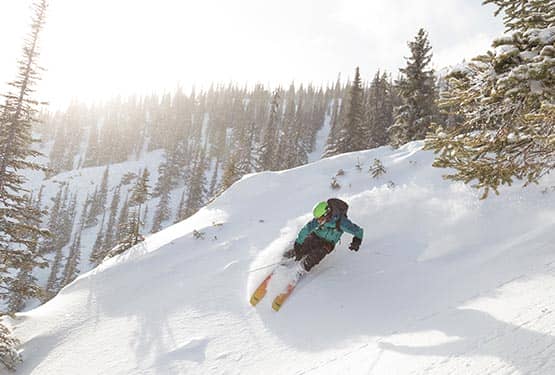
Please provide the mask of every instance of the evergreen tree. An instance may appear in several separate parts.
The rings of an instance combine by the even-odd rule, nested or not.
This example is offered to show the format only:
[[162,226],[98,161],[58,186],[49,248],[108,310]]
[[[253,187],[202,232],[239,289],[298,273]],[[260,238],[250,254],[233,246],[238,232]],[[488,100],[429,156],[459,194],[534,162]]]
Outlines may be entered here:
[[107,203],[108,188],[109,166],[106,168],[104,173],[102,179],[98,196],[98,206],[101,212],[105,211],[106,201]]
[[274,170],[275,166],[276,148],[277,141],[279,98],[280,100],[279,92],[277,89],[273,95],[270,110],[269,119],[264,134],[264,139],[261,148],[261,152],[260,163],[263,170]]
[[131,190],[130,205],[133,206],[139,206],[138,210],[140,214],[140,208],[147,200],[149,196],[149,190],[150,186],[148,185],[150,176],[150,173],[146,167],[141,175],[141,176]]
[[555,25],[555,4],[548,0],[540,0],[525,2],[513,0],[487,0],[483,2],[498,5],[498,13],[503,12],[506,30],[514,33],[493,41],[494,50],[475,58],[466,68],[454,71],[450,76],[450,88],[441,101],[442,106],[459,109],[459,113],[463,118],[462,123],[455,127],[438,126],[434,134],[428,137],[426,147],[438,153],[434,166],[453,168],[455,173],[448,175],[449,179],[475,183],[474,188],[483,189],[485,199],[492,188],[498,194],[498,187],[503,184],[511,184],[514,178],[525,181],[525,185],[537,181],[555,167],[555,143],[553,133],[555,126],[555,77],[553,73],[555,54],[553,29]]
[[[29,290],[35,289],[38,281],[36,277],[32,273],[34,265],[32,263],[22,265],[18,272],[17,277],[11,281],[10,288],[11,291],[8,300],[8,313],[12,314],[23,310],[26,300],[30,298],[37,298],[41,297],[42,291],[37,291],[33,294],[29,294]],[[31,196],[29,199],[29,203],[36,212],[40,212],[42,193],[44,186],[41,186],[37,200],[33,203]],[[38,253],[38,245],[39,235],[36,231],[31,234],[32,245],[28,249],[34,253]]]
[[186,189],[184,189],[181,196],[176,216],[174,223],[177,223],[185,219],[186,219]]
[[89,132],[88,143],[85,160],[83,166],[84,167],[89,167],[98,165],[99,155],[100,149],[99,151],[98,129],[97,124],[93,123],[90,128]]
[[121,210],[120,209],[120,214],[118,219],[117,228],[116,238],[113,245],[109,248],[106,248],[107,252],[111,250],[111,248],[117,246],[124,237],[127,232],[127,226],[130,221],[130,200],[128,195],[126,198]]
[[406,67],[399,70],[403,75],[397,83],[398,89],[403,102],[401,106],[395,108],[395,123],[390,127],[389,131],[391,140],[394,146],[399,146],[412,140],[423,139],[428,131],[437,111],[435,102],[436,98],[436,93],[434,73],[432,69],[428,69],[432,56],[427,33],[421,28],[413,41],[408,43],[411,53],[411,57],[407,58],[407,63]]
[[364,125],[364,119],[363,96],[364,94],[359,69],[357,66],[355,73],[355,77],[350,88],[350,96],[349,107],[346,118],[344,138],[339,138],[339,149],[343,152],[357,151],[366,149],[368,144],[367,139],[367,132]]
[[294,149],[296,120],[297,107],[295,100],[295,88],[293,84],[291,84],[289,89],[286,94],[284,111],[283,116],[283,122],[280,128],[276,158],[276,168],[281,170],[293,167],[290,156]]
[[233,154],[228,161],[225,167],[220,187],[220,193],[226,190],[234,183],[239,180],[240,176],[237,167],[236,157]]
[[61,284],[62,288],[70,283],[78,276],[79,272],[78,265],[80,264],[81,250],[81,231],[75,236],[75,237],[69,250],[69,254],[67,258],[63,273]]
[[164,189],[158,198],[160,198],[157,206],[153,221],[153,225],[151,229],[151,233],[156,233],[162,229],[162,223],[170,219],[171,215],[171,210],[169,204],[171,197],[171,193],[169,189]]
[[340,153],[347,152],[344,141],[346,136],[345,117],[346,112],[345,109],[348,100],[346,96],[350,91],[348,86],[344,89],[341,88],[339,78],[335,88],[331,119],[331,128],[328,137],[325,151],[323,156],[326,157],[332,156]]
[[387,129],[393,124],[393,110],[392,89],[386,73],[381,74],[378,70],[371,83],[366,97],[366,101],[365,105],[366,111],[365,121],[367,122],[367,138],[369,141],[368,148],[374,148],[388,144],[388,139]]
[[218,158],[214,164],[213,172],[208,193],[208,197],[213,198],[217,193],[217,187],[219,175],[219,167],[220,163]]
[[[16,284],[15,278],[19,272],[45,266],[45,261],[36,250],[37,239],[46,233],[39,227],[42,212],[34,207],[24,195],[25,191],[23,185],[26,180],[20,171],[24,169],[33,169],[38,170],[44,168],[31,160],[41,154],[31,148],[31,144],[35,141],[32,136],[31,131],[37,115],[37,101],[32,98],[34,87],[39,79],[39,69],[37,65],[39,42],[39,36],[44,26],[47,6],[46,0],[33,3],[34,11],[30,34],[25,43],[22,57],[19,61],[18,77],[10,84],[13,90],[4,95],[5,101],[0,107],[0,260],[0,300],[6,300],[12,292],[11,288]],[[15,365],[16,355],[12,349],[13,345],[6,328],[0,324],[0,361],[9,368]],[[21,296],[34,297],[41,295],[39,286],[32,279],[22,285],[17,291]]]
[[102,252],[104,247],[104,235],[103,230],[105,219],[105,214],[104,212],[99,230],[89,258],[89,262],[94,265],[98,265],[101,261]]
[[87,205],[89,208],[86,218],[85,223],[85,228],[90,228],[88,227],[96,226],[98,222],[97,219],[98,215],[102,213],[99,202],[100,202],[99,198],[98,185],[97,185],[94,192],[92,196],[88,198]]
[[100,260],[103,258],[103,254],[111,248],[116,245],[117,241],[117,231],[116,222],[118,213],[120,198],[120,193],[121,187],[119,184],[116,188],[112,198],[110,209],[110,213],[105,233],[102,242],[102,249],[99,254],[94,255],[96,260]]
[[204,150],[200,150],[196,158],[191,177],[188,183],[188,191],[184,214],[184,218],[187,218],[195,213],[203,206],[206,199],[206,179],[205,175],[206,169],[206,154]]

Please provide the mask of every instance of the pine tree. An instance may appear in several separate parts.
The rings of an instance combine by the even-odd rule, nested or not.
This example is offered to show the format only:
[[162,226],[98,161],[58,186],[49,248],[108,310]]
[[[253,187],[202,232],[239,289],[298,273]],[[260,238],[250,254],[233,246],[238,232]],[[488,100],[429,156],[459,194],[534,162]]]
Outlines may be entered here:
[[206,179],[205,174],[207,165],[206,164],[205,150],[200,150],[197,155],[190,180],[188,182],[188,186],[187,199],[185,204],[184,217],[185,219],[195,213],[203,206],[206,199]]
[[106,168],[104,173],[102,179],[98,196],[98,208],[99,206],[101,212],[105,211],[106,201],[107,203],[108,188],[109,166]]
[[116,246],[121,242],[127,232],[127,227],[130,220],[130,216],[135,216],[130,214],[130,200],[128,195],[126,198],[121,210],[116,227],[117,229],[116,235],[114,243],[111,247],[106,249],[108,253],[114,246]]
[[432,123],[437,112],[435,101],[436,101],[436,94],[434,73],[432,69],[428,69],[432,56],[427,33],[421,28],[413,41],[408,43],[411,53],[411,57],[407,58],[407,66],[399,71],[404,75],[397,82],[398,89],[403,102],[401,106],[395,108],[395,123],[390,127],[389,131],[391,140],[394,146],[399,146],[412,140],[423,139],[429,130]]
[[98,265],[101,261],[102,252],[104,247],[104,234],[103,230],[105,219],[106,214],[104,213],[98,233],[89,258],[89,262],[94,265]]
[[[0,299],[5,300],[12,293],[11,288],[16,283],[14,279],[20,271],[31,270],[36,267],[46,267],[45,259],[36,251],[37,239],[47,233],[39,227],[42,211],[36,209],[25,195],[23,185],[26,180],[20,171],[24,169],[45,170],[32,160],[41,154],[32,149],[31,145],[34,141],[31,132],[33,124],[37,122],[37,101],[32,98],[34,87],[39,79],[39,68],[37,64],[39,53],[39,36],[45,23],[47,4],[46,0],[35,2],[30,34],[25,43],[19,65],[17,78],[9,84],[13,90],[4,95],[5,101],[0,107],[0,260]],[[10,341],[7,337],[7,329],[0,324],[1,335],[0,340],[0,361],[9,367],[14,364]],[[40,288],[32,279],[16,292],[23,296],[32,297],[40,295]]]
[[96,226],[98,222],[97,218],[100,213],[102,213],[99,202],[100,202],[99,198],[98,185],[97,185],[94,192],[91,197],[88,197],[88,204],[89,210],[88,210],[85,222],[85,228],[90,228],[88,227]]
[[216,196],[217,192],[217,187],[219,175],[219,169],[220,163],[218,159],[217,159],[214,164],[213,172],[208,193],[209,198],[212,198]]
[[261,152],[260,163],[263,170],[274,170],[275,166],[276,148],[278,133],[277,135],[278,125],[278,118],[279,100],[280,98],[278,89],[273,94],[270,110],[269,119],[264,134],[264,139],[261,148]]
[[240,176],[237,167],[236,157],[233,154],[228,161],[225,167],[220,186],[220,194],[226,190],[234,183],[239,180]]
[[162,223],[170,219],[171,215],[171,210],[169,204],[171,197],[171,191],[168,189],[164,189],[159,197],[160,198],[157,206],[153,221],[153,225],[151,229],[151,233],[156,233],[162,229]]
[[99,155],[99,150],[98,129],[97,124],[93,123],[90,128],[89,132],[88,143],[85,160],[83,166],[84,167],[89,167],[98,165]]
[[105,234],[104,235],[102,243],[102,249],[99,254],[95,255],[95,260],[100,260],[103,258],[103,254],[111,248],[116,245],[117,241],[117,230],[116,223],[118,212],[119,207],[121,186],[119,184],[115,190],[112,199],[110,207],[110,214],[109,216]]
[[[140,236],[140,229],[143,224],[141,221],[141,207],[147,200],[149,196],[149,187],[148,183],[150,174],[147,168],[145,168],[141,176],[131,191],[130,204],[134,209],[130,216],[133,222],[128,224],[132,230],[131,233],[127,229],[126,238],[127,236],[127,241],[132,243],[132,246],[137,243]],[[131,241],[129,241],[129,236],[131,236]]]
[[297,110],[295,86],[291,84],[286,94],[283,111],[282,122],[279,128],[279,133],[275,160],[275,169],[287,169],[292,167],[291,158],[291,153],[295,149],[294,144],[294,138],[296,123],[296,116]]
[[69,254],[67,258],[63,273],[61,284],[62,288],[70,283],[78,276],[79,272],[78,265],[80,264],[81,252],[81,230],[75,237],[69,250]]
[[147,168],[145,168],[142,173],[141,176],[131,190],[130,205],[133,206],[139,206],[138,212],[140,213],[141,204],[142,206],[147,200],[149,196],[149,190],[150,186],[148,185],[150,176],[150,174]]
[[[35,289],[38,282],[37,278],[33,274],[33,264],[28,264],[26,265],[22,265],[18,272],[17,277],[12,280],[10,286],[10,293],[7,305],[9,315],[23,310],[26,300],[30,298],[40,298],[43,292]],[[42,193],[44,186],[41,186],[37,200],[32,203],[32,197],[29,198],[29,203],[36,212],[40,212]],[[39,234],[35,232],[29,235],[31,235],[32,244],[29,249],[32,253],[38,253],[38,246]],[[29,291],[33,289],[37,292],[30,294]]]
[[368,148],[374,148],[388,144],[389,139],[387,130],[393,123],[393,108],[392,89],[386,73],[381,74],[378,70],[371,83],[366,97],[366,101],[365,105],[366,111],[365,121],[367,122],[367,138],[369,141]]
[[483,2],[498,5],[498,13],[504,12],[505,28],[513,34],[494,40],[492,47],[496,49],[477,57],[464,68],[453,71],[449,80],[450,88],[441,101],[442,107],[457,108],[463,119],[462,123],[454,127],[437,126],[434,134],[428,137],[425,147],[438,153],[433,166],[453,168],[456,172],[445,177],[467,183],[476,182],[473,186],[483,190],[484,199],[492,189],[497,193],[500,185],[512,183],[514,178],[525,181],[525,185],[536,182],[555,167],[555,140],[553,132],[555,128],[555,77],[553,73],[555,54],[555,32],[555,4],[548,0],[538,0],[526,2],[511,0],[487,0]]
[[343,89],[341,88],[339,78],[334,91],[334,98],[331,121],[331,128],[328,137],[325,151],[323,156],[327,157],[342,153],[347,151],[345,139],[346,139],[346,131],[345,122],[346,112],[345,108],[348,101],[347,96],[350,91],[350,85],[348,85]]
[[347,114],[345,126],[345,137],[340,139],[339,149],[343,152],[357,151],[366,149],[368,144],[367,138],[368,132],[365,128],[364,119],[363,96],[364,94],[359,69],[357,66],[355,73],[355,77],[350,88],[350,95],[349,108]]

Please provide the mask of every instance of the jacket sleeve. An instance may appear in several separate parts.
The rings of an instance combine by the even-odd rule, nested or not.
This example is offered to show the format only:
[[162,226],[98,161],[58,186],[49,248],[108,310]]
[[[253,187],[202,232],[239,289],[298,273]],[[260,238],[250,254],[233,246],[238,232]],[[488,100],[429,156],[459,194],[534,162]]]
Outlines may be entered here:
[[302,244],[308,235],[318,227],[318,221],[315,219],[313,219],[307,223],[301,230],[299,233],[295,242]]
[[348,218],[344,217],[342,217],[340,223],[340,229],[343,231],[348,233],[361,240],[363,239],[363,229],[349,220]]

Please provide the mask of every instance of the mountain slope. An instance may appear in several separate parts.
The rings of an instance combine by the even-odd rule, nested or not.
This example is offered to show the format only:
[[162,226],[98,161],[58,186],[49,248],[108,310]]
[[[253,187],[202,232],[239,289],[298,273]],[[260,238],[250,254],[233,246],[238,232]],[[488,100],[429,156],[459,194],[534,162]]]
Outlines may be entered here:
[[[555,179],[549,175],[540,186],[504,188],[501,196],[479,201],[477,192],[466,186],[441,180],[442,171],[430,167],[433,156],[416,141],[396,150],[384,148],[337,156],[287,171],[248,175],[190,219],[150,236],[143,244],[78,278],[49,303],[19,316],[12,324],[23,343],[25,361],[18,373],[25,374],[261,374],[368,374],[522,373],[549,374],[555,372],[555,292]],[[276,262],[309,217],[313,203],[335,195],[350,202],[349,218],[365,228],[365,237],[359,253],[348,252],[349,235],[301,284],[279,313],[272,312],[269,297],[255,309],[248,304],[249,295],[267,271],[249,271]],[[376,157],[383,162],[388,173],[375,179],[366,172]],[[332,191],[330,181],[340,168],[346,173],[336,178],[343,188]],[[270,285],[269,296],[277,293],[278,285]],[[359,160],[362,170],[355,167]]]

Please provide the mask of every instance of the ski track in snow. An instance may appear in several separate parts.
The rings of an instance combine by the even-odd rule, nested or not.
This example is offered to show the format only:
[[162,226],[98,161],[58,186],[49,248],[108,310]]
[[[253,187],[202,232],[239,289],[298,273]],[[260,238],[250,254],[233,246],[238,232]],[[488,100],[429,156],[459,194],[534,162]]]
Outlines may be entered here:
[[[13,323],[17,335],[22,339],[25,361],[17,373],[38,375],[60,373],[99,374],[437,374],[551,374],[555,373],[555,194],[541,194],[542,186],[502,188],[501,196],[479,201],[473,189],[441,180],[442,171],[430,167],[432,153],[420,151],[421,143],[415,142],[396,150],[384,148],[342,155],[283,172],[248,175],[190,219],[150,236],[143,244],[78,278],[47,304],[19,316]],[[335,251],[302,280],[278,314],[271,310],[271,300],[288,281],[287,272],[276,274],[264,300],[254,309],[247,303],[254,288],[272,269],[262,267],[279,261],[282,252],[290,246],[301,226],[309,219],[312,204],[335,194],[351,204],[349,216],[365,228],[365,237],[359,253],[347,251],[351,236],[345,235]],[[365,172],[376,157],[382,161],[388,173],[374,180]],[[332,192],[328,183],[340,168],[346,174],[337,178],[343,188]],[[205,240],[194,238],[193,230],[205,232]],[[543,180],[543,187],[555,184],[554,176]],[[359,159],[364,164],[361,172],[354,167]]]

